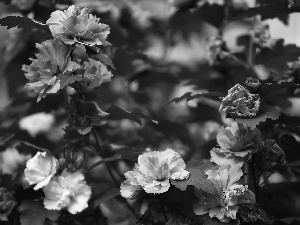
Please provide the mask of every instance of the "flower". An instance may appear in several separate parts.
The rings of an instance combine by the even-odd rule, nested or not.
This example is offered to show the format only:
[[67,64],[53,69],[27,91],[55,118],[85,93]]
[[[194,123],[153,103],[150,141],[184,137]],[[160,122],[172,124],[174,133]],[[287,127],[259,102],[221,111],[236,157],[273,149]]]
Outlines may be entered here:
[[41,112],[40,113],[36,113],[25,117],[20,120],[19,123],[19,127],[24,130],[25,130],[29,133],[31,137],[35,137],[40,133],[44,133],[50,130],[53,125],[55,121],[54,115],[49,113]]
[[258,151],[255,155],[255,163],[259,170],[264,171],[274,172],[276,171],[284,164],[285,160],[285,154],[283,150],[279,147],[275,141],[271,139],[266,139],[268,140],[263,141],[260,146],[259,145]]
[[70,74],[74,71],[81,67],[78,64],[68,59],[71,51],[71,48],[65,45],[61,42],[52,40],[48,40],[40,44],[36,44],[36,48],[41,52],[36,54],[36,59],[31,59],[32,63],[28,66],[29,65],[23,65],[22,69],[25,73],[26,78],[30,81],[26,84],[25,88],[29,90],[29,95],[32,97],[38,96],[37,102],[44,98],[48,94],[57,92],[61,88],[60,84],[59,75],[64,74]]
[[37,152],[35,156],[26,162],[26,167],[24,172],[25,176],[25,179],[30,185],[35,184],[34,190],[37,190],[47,185],[50,181],[57,171],[58,167],[58,160],[49,154],[45,152]]
[[233,122],[231,127],[221,127],[217,135],[217,141],[220,148],[213,148],[210,153],[211,153],[211,161],[215,163],[220,166],[234,164],[239,163],[243,163],[248,160],[251,156],[257,149],[261,142],[261,137],[259,129],[252,130],[244,125],[239,123]]
[[240,166],[226,166],[216,169],[212,169],[207,171],[208,179],[212,182],[215,189],[214,194],[205,193],[200,190],[196,190],[196,196],[201,199],[199,203],[194,206],[194,211],[196,215],[203,215],[208,213],[210,217],[216,217],[222,222],[228,223],[231,219],[236,219],[236,215],[240,206],[244,207],[253,208],[255,201],[255,195],[249,190],[247,185],[242,185],[238,183],[243,173]]
[[157,151],[150,152],[142,154],[138,158],[138,163],[135,167],[133,171],[125,173],[126,180],[122,183],[121,188],[121,195],[126,198],[134,198],[136,195],[136,191],[143,189],[146,193],[157,194],[163,193],[169,190],[170,184],[170,179],[175,180],[183,180],[189,178],[189,172],[185,170],[186,164],[178,153],[171,149],[167,149],[161,152]]
[[89,92],[99,86],[103,83],[110,82],[111,80],[112,74],[107,68],[104,64],[99,61],[89,58],[87,59],[89,60],[84,62],[84,71],[82,75],[82,80],[80,84],[81,91],[85,92]]
[[70,173],[64,170],[61,175],[52,179],[47,186],[43,188],[45,196],[44,203],[45,208],[51,210],[59,210],[66,207],[70,213],[75,214],[83,210],[88,207],[87,203],[91,195],[91,188],[87,185],[83,175],[81,172]]
[[237,84],[229,90],[227,96],[223,98],[219,111],[227,117],[236,118],[251,118],[255,117],[259,110],[260,103],[260,99],[259,95],[255,94],[251,94],[248,90],[239,84]]
[[92,15],[87,13],[87,8],[81,9],[72,5],[68,9],[63,11],[57,10],[52,13],[50,17],[46,22],[49,27],[52,34],[55,39],[58,39],[68,45],[72,45],[76,43],[93,46],[96,45],[101,45],[106,46],[110,44],[110,43],[106,41],[107,36],[110,32],[109,26],[105,24],[99,23],[99,19]]

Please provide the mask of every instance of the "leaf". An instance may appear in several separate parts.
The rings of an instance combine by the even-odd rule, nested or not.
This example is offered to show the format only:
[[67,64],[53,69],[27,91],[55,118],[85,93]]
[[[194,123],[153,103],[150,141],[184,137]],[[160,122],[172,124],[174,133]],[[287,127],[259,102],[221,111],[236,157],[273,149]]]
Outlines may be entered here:
[[19,210],[21,214],[20,219],[21,225],[40,225],[45,223],[46,218],[51,219],[49,220],[54,221],[58,219],[59,215],[59,211],[55,210],[49,210],[45,209],[43,203],[40,201],[23,200],[20,206],[19,205]]
[[252,17],[256,15],[261,15],[262,20],[269,19],[277,18],[281,20],[283,23],[287,24],[288,22],[288,16],[290,13],[299,12],[299,7],[295,7],[289,8],[289,4],[287,0],[279,0],[273,1],[265,1],[264,2],[261,6],[250,8],[244,12],[239,14],[235,16],[232,20],[238,20]]
[[37,28],[45,31],[51,33],[49,28],[48,25],[40,23],[34,20],[27,17],[13,16],[8,16],[1,19],[0,20],[0,25],[5,26],[9,29],[14,27],[28,29],[32,29]]
[[277,83],[264,83],[260,86],[259,95],[262,98],[264,98],[269,95],[275,92],[278,92],[278,90],[286,88],[289,89],[293,89],[299,87],[299,84],[297,84],[293,82],[283,82],[279,83],[279,82]]
[[105,202],[119,195],[120,195],[120,189],[114,188],[110,190],[100,197],[98,198],[93,202],[94,206],[99,206],[101,202],[102,203]]
[[297,222],[296,224],[299,224],[300,222],[300,217],[287,217],[289,218],[285,218],[273,220],[265,220],[263,221],[267,224],[277,224],[275,223],[280,221],[285,223],[286,224],[293,224],[291,223],[295,224],[293,222]]
[[6,135],[2,137],[0,137],[0,152],[5,151],[8,146],[8,141],[13,137],[14,137],[15,134],[9,134],[7,135]]
[[255,56],[255,64],[260,64],[264,65],[271,70],[276,72],[278,75],[276,76],[282,76],[281,72],[282,73],[289,68],[287,64],[289,62],[297,61],[300,56],[300,48],[294,44],[291,44],[285,45],[283,39],[279,39],[270,47],[261,48],[259,53]]
[[208,193],[215,194],[216,194],[215,188],[214,187],[211,181],[207,179],[207,175],[201,170],[192,168],[194,169],[187,169],[190,173],[190,175],[188,179],[181,181],[177,181],[171,180],[171,182],[174,186],[182,191],[184,191],[186,190],[188,185],[191,185],[198,189],[200,189]]
[[117,120],[128,119],[138,123],[138,124],[142,125],[141,120],[141,118],[145,119],[148,121],[155,122],[153,123],[158,123],[157,121],[153,120],[147,116],[142,113],[138,111],[134,111],[130,112],[123,109],[117,106],[113,105],[106,111],[110,114],[107,117],[108,120]]
[[[224,223],[223,223],[216,218],[212,218],[208,215],[204,215],[203,218],[203,225],[224,225]],[[231,225],[235,224],[231,222],[232,223],[227,223],[225,224]]]
[[279,118],[280,114],[280,112],[276,111],[271,111],[269,112],[268,112],[261,114],[254,118],[250,119],[244,119],[238,118],[234,120],[238,123],[239,123],[243,124],[248,127],[252,130],[254,130],[258,124],[259,125],[261,122],[265,122],[267,118],[268,119],[277,120]]
[[104,64],[108,66],[109,66],[115,70],[116,70],[116,69],[112,61],[104,52],[100,51],[98,51],[100,52],[96,55],[94,57]]
[[29,143],[25,141],[19,141],[17,148],[21,150],[21,152],[24,152],[28,150],[31,151],[31,149],[34,149],[35,153],[37,151],[45,152],[51,155],[53,154],[48,150],[49,149],[39,147],[33,144]]
[[93,164],[88,168],[86,172],[87,172],[96,167],[104,163],[118,160],[122,158],[122,155],[118,153],[108,158],[103,159]]
[[13,196],[6,188],[0,187],[0,221],[6,221],[8,220],[7,216],[11,213],[12,209],[17,205],[17,203]]
[[81,81],[82,80],[82,76],[81,75],[77,75],[63,74],[59,74],[58,77],[60,81],[60,89],[61,89],[77,81]]
[[164,106],[166,106],[172,103],[173,102],[177,103],[185,99],[186,99],[187,102],[193,100],[197,98],[204,97],[224,97],[225,95],[223,93],[219,92],[214,91],[216,92],[203,93],[199,93],[192,95],[193,94],[192,92],[188,92],[183,95],[180,97],[175,98],[173,99]]

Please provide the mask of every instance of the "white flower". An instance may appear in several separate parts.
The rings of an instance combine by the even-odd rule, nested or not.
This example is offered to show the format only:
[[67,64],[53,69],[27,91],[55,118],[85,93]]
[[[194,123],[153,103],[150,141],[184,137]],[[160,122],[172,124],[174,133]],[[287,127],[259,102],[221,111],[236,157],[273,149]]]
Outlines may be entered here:
[[83,210],[88,207],[88,201],[91,195],[91,188],[87,185],[83,175],[81,172],[70,173],[66,171],[63,171],[61,175],[53,178],[47,186],[43,188],[45,196],[44,203],[45,208],[51,210],[59,210],[66,207],[70,213],[75,214]]
[[251,208],[253,208],[255,203],[255,195],[249,190],[247,185],[242,185],[238,183],[243,173],[240,166],[233,165],[235,166],[226,166],[215,169],[209,170],[205,173],[208,175],[208,179],[212,182],[215,188],[213,195],[205,192],[196,192],[196,196],[199,196],[201,200],[198,205],[194,205],[194,211],[196,215],[203,215],[208,213],[210,217],[216,217],[222,222],[228,223],[231,219],[236,220],[236,215],[240,206]]
[[134,171],[130,171],[125,174],[127,180],[122,183],[121,188],[121,195],[126,198],[130,198],[134,197],[136,191],[142,189],[147,193],[156,194],[167,192],[170,186],[170,179],[175,180],[183,180],[189,178],[189,172],[185,170],[186,165],[184,161],[178,153],[171,149],[166,150],[161,152],[157,151],[142,154],[138,158],[138,163],[135,168]]
[[52,13],[50,18],[45,22],[49,27],[52,34],[55,39],[59,39],[63,42],[68,45],[72,45],[76,43],[79,43],[92,46],[97,45],[101,45],[105,46],[110,44],[106,40],[107,36],[110,32],[110,29],[108,25],[99,23],[99,19],[92,15],[87,13],[87,8],[81,9],[72,5],[68,9],[63,11],[57,10]]
[[25,176],[25,179],[30,185],[35,184],[34,190],[37,190],[47,185],[56,172],[58,168],[58,160],[45,152],[37,152],[37,153],[34,157],[27,161],[26,166],[26,168],[24,172]]
[[38,135],[36,134],[43,133],[49,131],[52,127],[55,121],[55,119],[53,115],[48,113],[42,112],[38,113],[36,113],[23,118],[19,121],[19,126],[22,130],[26,130],[30,135],[31,137],[35,137]]

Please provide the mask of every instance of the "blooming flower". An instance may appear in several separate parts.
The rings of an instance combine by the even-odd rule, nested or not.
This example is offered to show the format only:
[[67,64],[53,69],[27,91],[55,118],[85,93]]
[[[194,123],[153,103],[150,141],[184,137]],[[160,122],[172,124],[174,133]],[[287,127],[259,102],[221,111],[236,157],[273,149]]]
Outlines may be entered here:
[[285,154],[283,150],[279,147],[275,141],[271,139],[266,139],[268,140],[263,141],[260,146],[259,145],[258,152],[254,155],[255,157],[255,163],[257,166],[259,170],[264,171],[274,172],[277,170],[284,164],[285,160]]
[[251,94],[248,90],[239,84],[237,84],[229,90],[227,96],[223,98],[222,103],[219,109],[219,111],[227,117],[236,118],[250,118],[255,117],[259,110],[260,103],[260,99],[259,95],[255,94]]
[[199,191],[195,194],[201,199],[200,203],[194,206],[194,211],[196,215],[203,215],[208,213],[210,217],[217,217],[220,221],[228,223],[232,219],[236,220],[236,215],[240,206],[244,207],[253,208],[255,201],[255,195],[248,189],[247,185],[242,185],[238,183],[239,180],[243,174],[241,167],[237,166],[226,166],[215,169],[209,170],[205,173],[208,175],[208,179],[213,183],[215,190],[215,194],[211,194],[204,192]]
[[88,207],[87,203],[91,195],[91,188],[87,185],[83,175],[81,172],[70,173],[64,170],[60,176],[53,178],[47,186],[43,188],[45,196],[44,203],[45,208],[51,210],[59,210],[66,207],[70,213],[75,214],[83,210]]
[[40,44],[36,44],[36,48],[38,49],[40,53],[36,54],[36,59],[31,59],[32,63],[28,66],[23,64],[22,70],[25,71],[25,76],[30,82],[26,84],[25,88],[29,90],[29,95],[32,97],[38,96],[37,102],[44,98],[48,94],[52,93],[56,93],[60,88],[60,84],[59,75],[64,74],[70,74],[81,66],[72,61],[68,60],[71,50],[71,48],[65,45],[61,42],[52,40],[48,40]]
[[89,58],[87,59],[89,60],[84,62],[84,70],[82,80],[80,84],[81,91],[85,92],[89,92],[99,86],[103,83],[110,82],[111,80],[112,74],[107,68],[104,64],[99,61]]
[[86,45],[94,46],[95,45],[101,45],[105,46],[110,44],[106,40],[107,36],[110,32],[110,29],[108,25],[99,23],[99,19],[92,15],[87,13],[87,8],[81,9],[72,5],[68,9],[63,11],[57,10],[52,13],[50,18],[45,22],[49,27],[52,34],[55,39],[58,39],[68,45],[72,45],[76,43],[80,43]]
[[125,172],[125,176],[127,180],[122,183],[121,188],[121,195],[126,198],[133,198],[135,195],[137,190],[143,189],[146,193],[157,194],[163,193],[169,190],[170,184],[170,179],[175,180],[183,180],[189,178],[189,172],[185,170],[186,164],[178,153],[171,149],[166,150],[161,152],[157,151],[142,154],[138,158],[138,163],[135,167],[133,171]]
[[40,113],[36,113],[23,118],[19,121],[19,125],[21,129],[28,131],[28,132],[32,138],[37,136],[37,134],[46,132],[50,130],[53,125],[55,121],[54,115],[49,113],[41,112]]
[[26,166],[24,173],[25,175],[25,179],[30,185],[35,184],[34,190],[37,190],[45,186],[49,183],[51,179],[57,171],[58,167],[58,160],[45,152],[37,152],[35,156],[29,160],[27,161]]
[[252,130],[244,125],[239,123],[233,122],[231,127],[221,127],[217,135],[217,141],[220,148],[213,148],[210,153],[211,153],[211,161],[219,165],[220,166],[234,164],[242,162],[242,164],[246,161],[251,157],[252,153],[256,152],[258,147],[261,142],[261,138],[260,133],[258,129]]

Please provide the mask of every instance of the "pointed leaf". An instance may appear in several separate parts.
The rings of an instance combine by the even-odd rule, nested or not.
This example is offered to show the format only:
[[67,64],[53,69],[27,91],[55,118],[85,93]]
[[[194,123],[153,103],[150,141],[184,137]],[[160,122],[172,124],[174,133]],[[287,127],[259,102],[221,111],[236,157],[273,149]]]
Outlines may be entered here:
[[191,185],[198,189],[200,189],[208,193],[215,194],[216,194],[215,188],[214,187],[211,181],[207,179],[207,175],[201,170],[192,168],[194,169],[187,169],[190,173],[190,175],[188,179],[181,181],[177,181],[171,180],[171,182],[174,186],[182,191],[184,191],[186,190],[188,185]]
[[145,119],[152,122],[157,123],[157,121],[153,120],[147,116],[142,113],[138,111],[134,111],[130,112],[123,109],[117,106],[113,105],[106,111],[110,114],[107,117],[108,120],[117,120],[128,119],[138,123],[138,124],[142,125],[141,120],[141,118]]
[[293,89],[299,87],[299,84],[297,84],[293,82],[283,82],[279,83],[279,82],[277,83],[263,83],[260,88],[259,93],[260,97],[263,98],[264,98],[270,94],[276,92],[281,89],[287,88],[288,89]]
[[164,106],[166,106],[172,103],[173,102],[177,103],[185,99],[186,99],[187,102],[193,100],[197,98],[204,97],[210,97],[217,98],[226,96],[223,93],[219,92],[200,93],[199,93],[192,95],[194,93],[190,92],[188,92],[186,93],[180,97],[175,98],[173,99]]
[[101,62],[107,66],[109,66],[115,70],[116,70],[112,61],[104,52],[100,51],[99,52],[96,56],[95,54],[95,58],[99,60]]
[[246,119],[238,118],[234,120],[238,123],[239,123],[243,124],[248,127],[252,130],[254,130],[258,124],[259,125],[261,122],[265,122],[267,118],[268,119],[277,120],[279,118],[280,114],[280,112],[276,111],[270,111],[272,112],[268,112],[258,115],[257,116],[257,117],[250,119]]
[[3,26],[7,26],[8,29],[15,27],[20,28],[30,29],[37,28],[45,31],[51,33],[48,25],[40,23],[34,20],[27,17],[13,16],[8,16],[1,19],[0,20],[0,25]]

